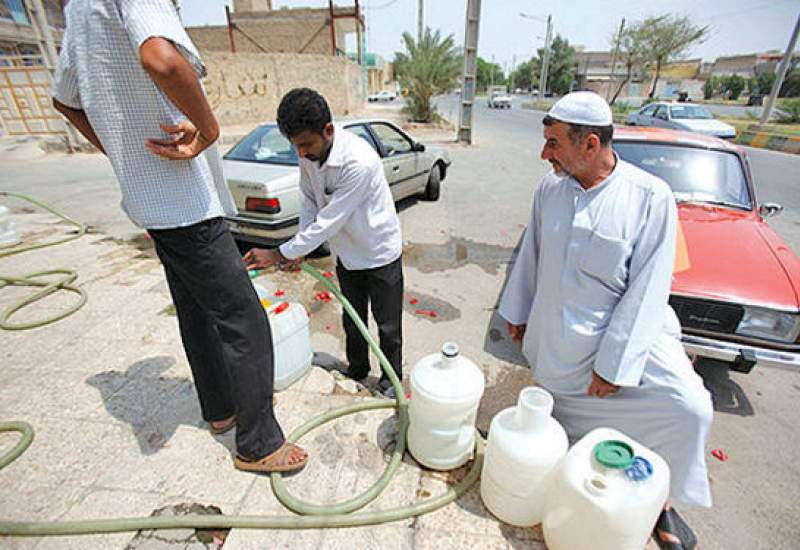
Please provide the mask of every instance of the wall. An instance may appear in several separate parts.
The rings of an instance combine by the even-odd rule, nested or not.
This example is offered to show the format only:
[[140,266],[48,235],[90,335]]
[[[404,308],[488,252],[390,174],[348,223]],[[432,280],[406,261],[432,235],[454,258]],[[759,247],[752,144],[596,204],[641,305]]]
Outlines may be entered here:
[[265,54],[201,52],[208,70],[208,75],[204,82],[211,105],[221,125],[244,124],[256,124],[274,120],[279,102],[284,94],[295,87],[309,87],[317,90],[326,98],[334,116],[342,116],[361,109],[365,98],[361,94],[359,66],[342,57],[302,54]]

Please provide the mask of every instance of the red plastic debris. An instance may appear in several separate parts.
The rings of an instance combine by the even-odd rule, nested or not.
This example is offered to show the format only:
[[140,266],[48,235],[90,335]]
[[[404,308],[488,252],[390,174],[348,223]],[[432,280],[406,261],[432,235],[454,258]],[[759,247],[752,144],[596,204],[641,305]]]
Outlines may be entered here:
[[325,302],[326,303],[331,301],[332,299],[329,292],[327,291],[322,291],[324,292],[320,292],[316,293],[316,299],[319,301]]
[[406,393],[405,395],[406,399],[411,399],[411,393]]
[[285,290],[281,289],[279,289],[274,292],[274,294],[275,296],[280,297],[285,295]]
[[335,276],[334,275],[333,273],[328,271],[329,272],[324,272],[323,275],[326,279],[331,279]]
[[418,299],[412,297],[412,298],[409,299],[409,304],[414,305],[418,303]]
[[711,451],[712,456],[723,462],[727,461],[729,457],[728,456],[722,449],[716,448]]
[[418,309],[414,312],[418,315],[429,316],[427,317],[433,318],[437,318],[438,316],[437,312],[433,310],[422,309]]
[[282,302],[273,310],[276,315],[281,313],[287,309],[288,309],[290,304],[287,302]]

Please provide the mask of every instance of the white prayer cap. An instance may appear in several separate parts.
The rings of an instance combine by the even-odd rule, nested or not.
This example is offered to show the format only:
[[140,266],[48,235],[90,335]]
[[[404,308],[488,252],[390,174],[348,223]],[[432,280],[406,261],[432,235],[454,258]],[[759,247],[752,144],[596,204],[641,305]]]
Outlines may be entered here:
[[550,108],[548,115],[552,118],[562,122],[580,125],[597,126],[608,126],[613,124],[612,112],[606,101],[597,93],[589,91],[580,91],[570,93],[561,98]]

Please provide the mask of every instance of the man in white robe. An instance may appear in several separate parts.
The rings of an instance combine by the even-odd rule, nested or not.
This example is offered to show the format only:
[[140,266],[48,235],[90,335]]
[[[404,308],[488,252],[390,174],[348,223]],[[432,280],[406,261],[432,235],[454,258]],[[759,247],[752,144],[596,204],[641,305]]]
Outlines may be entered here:
[[[705,445],[713,413],[710,397],[681,346],[679,322],[668,302],[676,245],[677,212],[672,192],[665,182],[618,158],[611,148],[612,114],[606,102],[593,92],[574,92],[557,101],[544,121],[545,144],[540,156],[554,167],[535,191],[532,216],[500,303],[499,313],[508,323],[509,334],[522,345],[536,382],[555,395],[554,414],[574,441],[596,427],[613,427],[660,454],[668,462],[671,472],[670,502],[680,506],[711,506],[711,500],[705,460]],[[669,503],[658,523],[657,541],[662,547],[692,548],[697,540]]]

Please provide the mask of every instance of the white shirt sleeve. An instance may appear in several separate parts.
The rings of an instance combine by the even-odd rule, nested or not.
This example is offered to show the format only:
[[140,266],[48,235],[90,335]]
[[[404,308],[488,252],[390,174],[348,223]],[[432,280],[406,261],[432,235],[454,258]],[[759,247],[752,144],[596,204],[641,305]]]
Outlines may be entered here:
[[61,103],[73,109],[82,110],[82,104],[80,96],[77,69],[74,62],[72,47],[71,35],[69,29],[66,29],[62,42],[62,47],[58,57],[52,91],[52,96]]
[[535,194],[530,223],[526,229],[525,234],[510,275],[507,281],[499,306],[499,314],[509,322],[515,325],[527,324],[535,296],[537,285],[537,272],[541,231],[541,220],[540,209],[541,195],[538,189]]
[[144,42],[153,37],[162,37],[173,43],[194,68],[199,78],[206,77],[206,69],[197,50],[185,30],[171,0],[119,0],[119,9],[122,22],[137,56],[140,56],[140,48]]
[[299,187],[301,194],[301,201],[299,213],[299,231],[301,232],[307,228],[314,220],[318,212],[318,208],[312,191],[308,174],[302,163],[299,165],[300,173],[300,178]]
[[[315,249],[337,232],[345,223],[353,212],[365,199],[368,193],[372,192],[371,183],[375,176],[374,171],[382,168],[380,164],[370,165],[351,161],[342,166],[339,174],[329,203],[318,211],[314,221],[297,233],[292,240],[280,246],[280,250],[284,257],[292,260],[306,255]],[[303,203],[307,200],[304,196]]]
[[613,312],[595,358],[594,371],[605,380],[616,385],[633,387],[638,386],[651,349],[656,340],[663,332],[663,320],[669,297],[676,246],[677,208],[671,194],[661,193],[652,196],[647,208],[642,231],[633,247],[629,270],[628,287]]

